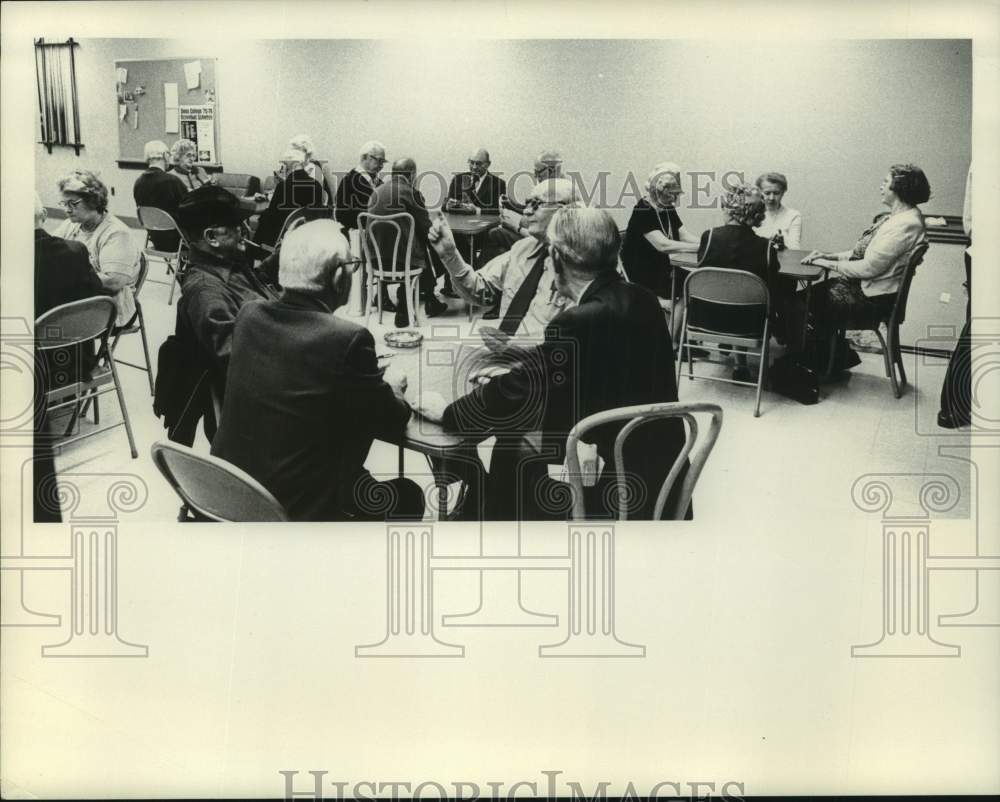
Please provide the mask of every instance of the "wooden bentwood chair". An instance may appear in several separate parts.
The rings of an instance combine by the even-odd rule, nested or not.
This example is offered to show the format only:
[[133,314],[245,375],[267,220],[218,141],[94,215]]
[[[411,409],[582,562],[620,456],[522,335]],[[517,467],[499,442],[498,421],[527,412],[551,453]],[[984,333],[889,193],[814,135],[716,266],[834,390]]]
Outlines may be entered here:
[[[680,417],[685,423],[685,444],[675,459],[657,494],[652,520],[684,520],[696,484],[721,430],[724,412],[717,404],[673,402],[625,407],[596,413],[578,422],[569,433],[566,446],[567,476],[573,492],[573,520],[586,520],[583,479],[576,446],[588,431],[612,422],[627,421],[615,438],[613,470],[617,478],[618,520],[627,520],[629,490],[627,484],[628,473],[623,458],[624,442],[634,431],[650,421]],[[690,456],[690,465],[678,494],[665,519],[663,514],[669,494]],[[711,418],[707,431],[700,437],[695,413],[707,413]]]

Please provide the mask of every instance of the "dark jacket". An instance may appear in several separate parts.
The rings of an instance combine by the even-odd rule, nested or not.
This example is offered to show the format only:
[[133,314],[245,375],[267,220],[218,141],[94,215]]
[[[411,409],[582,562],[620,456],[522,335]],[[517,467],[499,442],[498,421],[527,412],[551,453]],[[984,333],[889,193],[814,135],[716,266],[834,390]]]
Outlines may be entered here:
[[82,243],[52,236],[42,229],[35,229],[35,249],[34,253],[35,275],[34,285],[35,315],[36,319],[50,309],[70,302],[97,295],[107,295],[100,280],[90,262],[87,247]]
[[[335,219],[348,229],[358,229],[358,214],[368,210],[368,204],[374,189],[367,176],[356,168],[352,168],[338,184],[335,203],[336,208]],[[382,183],[380,178],[375,178],[376,186]]]
[[286,290],[278,301],[253,301],[241,309],[236,322],[222,421],[211,452],[241,468],[269,488],[294,520],[342,520],[345,509],[365,504],[352,504],[352,494],[374,437],[399,439],[411,412],[384,381],[376,360],[374,339],[367,329],[333,314],[322,301],[308,294]]
[[[546,329],[545,340],[518,369],[493,380],[448,406],[442,425],[451,432],[477,434],[541,430],[546,463],[564,460],[566,435],[579,420],[591,414],[624,406],[677,401],[672,345],[665,319],[656,297],[646,289],[623,281],[615,271],[600,274],[583,293],[578,305],[557,315]],[[679,420],[651,422],[626,440],[624,455],[625,469],[641,487],[629,512],[630,517],[649,519],[660,487],[684,441],[684,427]],[[613,469],[613,440],[623,424],[613,424],[586,436],[606,462],[603,480],[608,485]]]
[[[422,194],[411,185],[403,176],[393,175],[389,180],[378,187],[370,197],[368,211],[373,214],[386,215],[406,212],[412,215],[414,222],[414,238],[411,265],[416,272],[428,266],[427,250],[429,246],[427,236],[431,226],[431,221]],[[396,243],[395,235],[389,228],[376,229],[375,238],[386,262],[391,259],[392,246]],[[406,231],[404,226],[403,235],[399,244],[400,253],[405,247]],[[401,257],[397,263],[402,267],[403,261]]]
[[[137,178],[133,188],[133,195],[137,207],[144,206],[154,207],[165,211],[175,218],[178,204],[188,192],[187,185],[174,173],[165,171],[159,168],[149,168]],[[155,249],[163,251],[176,251],[179,244],[179,233],[170,231],[150,232],[150,239]]]
[[459,201],[470,202],[487,214],[499,214],[500,208],[500,196],[506,194],[506,181],[491,173],[487,173],[477,190],[473,189],[475,185],[475,178],[471,172],[456,174],[451,180],[448,192],[448,198]]
[[255,242],[262,245],[273,246],[287,218],[297,209],[304,208],[313,210],[318,217],[324,213],[329,217],[329,209],[324,207],[322,185],[314,179],[304,170],[298,169],[277,184],[268,207],[261,215],[254,237]]

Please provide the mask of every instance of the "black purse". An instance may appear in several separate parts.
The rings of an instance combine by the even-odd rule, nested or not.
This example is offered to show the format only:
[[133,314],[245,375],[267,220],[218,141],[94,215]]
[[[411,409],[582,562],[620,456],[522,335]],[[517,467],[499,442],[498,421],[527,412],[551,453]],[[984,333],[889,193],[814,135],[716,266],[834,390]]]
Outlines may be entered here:
[[799,355],[789,354],[778,359],[770,366],[769,373],[770,389],[803,405],[812,405],[819,402],[819,380],[817,370],[802,362]]

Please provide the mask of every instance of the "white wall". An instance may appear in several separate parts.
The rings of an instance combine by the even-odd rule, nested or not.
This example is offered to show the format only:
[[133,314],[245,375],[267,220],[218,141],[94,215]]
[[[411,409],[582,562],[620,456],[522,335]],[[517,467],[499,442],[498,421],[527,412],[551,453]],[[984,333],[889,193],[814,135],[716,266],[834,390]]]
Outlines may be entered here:
[[[631,170],[641,182],[655,162],[672,158],[689,171],[743,170],[749,178],[771,168],[785,172],[791,184],[786,203],[803,211],[807,246],[847,248],[879,208],[878,186],[890,163],[913,160],[926,170],[935,193],[926,211],[960,214],[970,147],[971,103],[971,46],[967,40],[839,41],[801,45],[776,42],[577,40],[507,40],[408,45],[399,41],[340,40],[227,42],[210,51],[176,39],[83,39],[77,59],[84,150],[79,159],[68,149],[36,149],[36,185],[48,206],[56,203],[55,180],[74,165],[97,167],[116,190],[112,211],[134,215],[130,191],[137,172],[118,169],[113,63],[117,59],[198,56],[217,56],[221,159],[227,171],[266,175],[291,135],[309,132],[334,170],[349,170],[364,139],[379,138],[387,144],[390,156],[413,155],[422,171],[460,171],[470,150],[482,144],[491,150],[494,170],[508,174],[529,168],[537,150],[551,145],[562,149],[568,169],[581,172],[585,186],[592,186],[601,170],[609,173],[607,203],[616,202]],[[715,212],[688,209],[682,216],[695,231],[714,223]],[[629,194],[614,214],[624,224],[635,199]],[[437,181],[424,184],[429,203],[437,200]]]

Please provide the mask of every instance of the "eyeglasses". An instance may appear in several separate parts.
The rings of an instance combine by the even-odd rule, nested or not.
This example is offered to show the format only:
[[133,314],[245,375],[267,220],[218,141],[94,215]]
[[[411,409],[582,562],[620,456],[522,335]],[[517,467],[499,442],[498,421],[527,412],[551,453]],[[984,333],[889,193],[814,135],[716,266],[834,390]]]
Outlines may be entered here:
[[528,198],[525,202],[524,207],[525,211],[538,209],[542,207],[557,206],[563,206],[567,205],[567,202],[559,201],[554,202],[544,201],[537,197],[535,198]]
[[665,196],[669,196],[674,197],[679,196],[685,194],[684,191],[679,188],[666,187],[662,187],[658,189],[658,194]]
[[386,163],[387,159],[383,157],[379,157],[372,154],[367,154],[366,157],[373,160],[377,162],[381,165]]
[[58,204],[61,207],[65,209],[70,209],[75,210],[83,201],[82,197],[77,199],[67,200],[60,200]]

